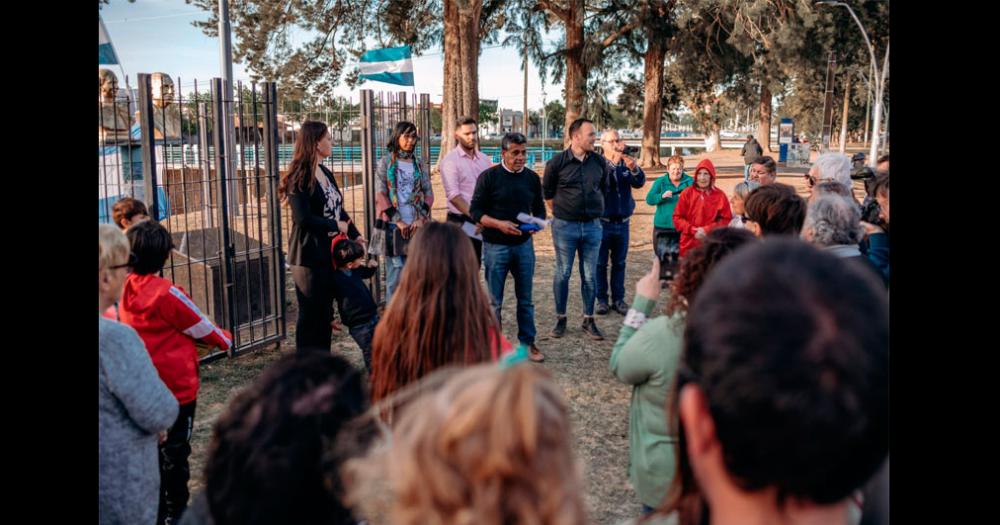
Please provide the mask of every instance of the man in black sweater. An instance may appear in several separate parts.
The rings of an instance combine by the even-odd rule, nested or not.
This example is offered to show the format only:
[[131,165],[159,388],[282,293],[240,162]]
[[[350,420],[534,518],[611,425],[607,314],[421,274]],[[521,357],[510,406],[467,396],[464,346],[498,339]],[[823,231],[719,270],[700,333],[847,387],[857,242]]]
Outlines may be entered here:
[[500,322],[505,283],[508,272],[513,275],[517,302],[518,341],[529,347],[529,358],[535,362],[544,361],[544,356],[535,345],[536,332],[532,296],[532,284],[535,262],[532,238],[533,232],[520,229],[525,226],[516,218],[523,213],[543,220],[546,215],[540,180],[536,173],[525,167],[527,139],[520,133],[507,133],[501,141],[501,163],[482,172],[477,180],[470,208],[470,216],[482,226],[485,273],[496,317]]

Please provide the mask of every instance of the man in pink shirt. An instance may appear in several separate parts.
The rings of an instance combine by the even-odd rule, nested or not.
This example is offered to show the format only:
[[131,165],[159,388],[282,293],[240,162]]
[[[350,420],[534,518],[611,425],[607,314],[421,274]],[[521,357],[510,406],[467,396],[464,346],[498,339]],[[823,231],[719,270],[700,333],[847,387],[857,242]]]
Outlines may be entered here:
[[[439,167],[446,196],[448,210],[447,219],[461,227],[464,222],[476,224],[469,214],[470,203],[480,174],[493,165],[490,158],[477,149],[478,128],[477,121],[471,117],[461,117],[456,124],[455,135],[458,144],[440,162]],[[482,256],[482,241],[471,238],[480,265]]]

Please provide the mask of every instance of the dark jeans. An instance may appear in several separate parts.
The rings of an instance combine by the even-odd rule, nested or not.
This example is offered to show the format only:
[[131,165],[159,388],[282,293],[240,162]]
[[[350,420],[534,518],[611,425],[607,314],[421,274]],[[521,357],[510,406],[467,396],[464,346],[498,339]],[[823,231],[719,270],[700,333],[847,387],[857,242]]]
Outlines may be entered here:
[[653,240],[654,252],[660,262],[660,278],[664,280],[671,280],[677,271],[679,263],[680,241],[680,232],[674,229],[668,228],[667,229],[654,227]]
[[[482,259],[483,241],[478,240],[470,237],[466,237],[472,242],[474,250],[476,254],[479,267],[482,267]],[[447,221],[455,224],[460,227],[468,220],[462,216],[449,212],[447,216]]]
[[298,353],[317,351],[330,352],[332,332],[331,323],[333,316],[333,293],[332,268],[322,269],[293,265],[290,270],[295,283],[298,312],[296,324],[296,349]]
[[491,303],[498,321],[501,321],[501,314],[506,278],[508,273],[513,275],[517,305],[518,342],[528,345],[534,344],[536,333],[532,295],[532,285],[535,263],[535,256],[533,248],[533,239],[529,239],[518,246],[509,246],[484,242],[485,274],[491,298]]
[[179,407],[178,417],[168,431],[166,441],[159,445],[160,493],[157,524],[163,524],[168,517],[176,521],[187,507],[189,493],[187,485],[190,475],[188,459],[191,453],[191,441],[196,402],[190,402]]
[[371,345],[375,328],[379,320],[378,314],[373,319],[368,322],[361,325],[353,326],[349,327],[349,333],[358,345],[362,352],[363,357],[366,370],[371,371]]
[[602,224],[600,219],[580,222],[554,218],[552,222],[552,235],[556,258],[556,267],[554,275],[553,290],[555,301],[556,316],[565,316],[568,297],[569,281],[572,273],[574,258],[578,253],[581,278],[581,291],[583,303],[583,315],[593,317],[597,259],[602,237]]
[[598,255],[596,279],[596,299],[599,303],[608,304],[608,263],[610,257],[611,265],[610,286],[612,303],[624,301],[625,291],[624,287],[626,260],[629,243],[629,220],[625,219],[622,223],[603,221],[603,236]]

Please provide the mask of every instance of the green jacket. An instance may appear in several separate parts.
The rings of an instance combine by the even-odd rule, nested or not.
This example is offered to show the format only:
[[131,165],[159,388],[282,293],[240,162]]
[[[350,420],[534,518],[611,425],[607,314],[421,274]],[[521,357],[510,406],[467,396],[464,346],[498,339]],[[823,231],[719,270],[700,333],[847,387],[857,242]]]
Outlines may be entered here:
[[[654,218],[654,226],[657,228],[674,228],[673,217],[674,208],[679,200],[679,196],[682,190],[694,185],[694,179],[682,171],[681,179],[676,186],[671,182],[667,173],[655,180],[646,197],[646,202],[652,206],[656,206]],[[672,190],[673,194],[669,199],[662,199],[662,194],[668,190]]]
[[[620,382],[634,385],[630,404],[629,427],[629,476],[641,502],[655,508],[663,502],[676,470],[674,448],[675,436],[670,434],[666,410],[667,399],[674,382],[682,347],[682,324],[677,317],[660,316],[647,321],[637,330],[627,325],[622,327],[610,359],[610,371]],[[636,294],[632,308],[649,317],[657,302]]]

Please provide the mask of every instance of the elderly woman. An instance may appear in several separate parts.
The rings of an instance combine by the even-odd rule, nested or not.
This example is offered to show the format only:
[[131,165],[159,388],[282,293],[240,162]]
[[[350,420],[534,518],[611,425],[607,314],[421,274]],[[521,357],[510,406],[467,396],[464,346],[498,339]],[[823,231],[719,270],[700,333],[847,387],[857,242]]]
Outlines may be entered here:
[[406,246],[419,228],[431,220],[431,208],[433,201],[429,167],[419,162],[415,155],[415,148],[418,138],[418,132],[414,123],[403,121],[397,123],[386,146],[387,152],[380,160],[376,170],[376,216],[388,225],[386,233],[387,247],[386,251],[387,265],[386,302],[390,300],[398,284],[407,253]]
[[[152,524],[156,521],[160,484],[157,450],[158,435],[170,427],[178,416],[178,403],[159,377],[141,340],[133,328],[99,316],[99,523]],[[128,268],[132,262],[128,240],[118,228],[109,224],[99,225],[99,312],[103,312],[120,297]]]
[[812,200],[808,207],[801,235],[803,239],[827,251],[840,258],[858,261],[874,269],[869,261],[860,251],[859,244],[864,237],[865,231],[861,224],[860,210],[852,200],[841,195],[831,194],[823,194]]
[[732,228],[745,229],[747,220],[746,215],[745,204],[746,200],[751,192],[761,186],[760,183],[752,181],[738,183],[734,188],[733,194],[730,201],[733,217],[728,226]]

